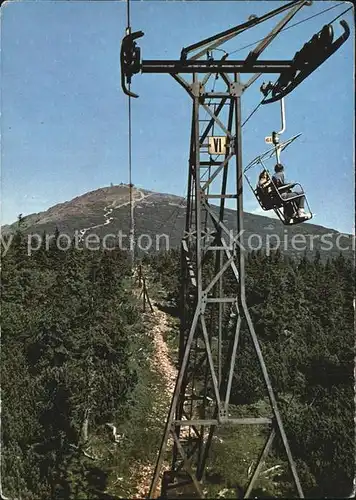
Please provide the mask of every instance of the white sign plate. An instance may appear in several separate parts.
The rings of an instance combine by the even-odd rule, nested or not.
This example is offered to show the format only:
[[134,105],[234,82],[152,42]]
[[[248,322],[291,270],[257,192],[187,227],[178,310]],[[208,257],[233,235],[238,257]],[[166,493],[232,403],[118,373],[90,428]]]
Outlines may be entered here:
[[222,155],[226,154],[226,136],[216,136],[214,137],[210,136],[209,139],[208,153],[211,155]]

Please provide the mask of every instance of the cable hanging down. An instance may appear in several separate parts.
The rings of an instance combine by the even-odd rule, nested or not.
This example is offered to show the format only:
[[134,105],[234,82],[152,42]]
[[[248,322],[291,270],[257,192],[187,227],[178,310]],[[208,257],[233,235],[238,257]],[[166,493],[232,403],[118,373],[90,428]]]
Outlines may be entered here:
[[129,194],[130,216],[130,244],[131,262],[132,268],[134,267],[135,257],[135,230],[134,207],[133,191],[132,174],[132,130],[131,107],[131,98],[132,97],[128,96],[128,164],[129,188]]
[[[134,207],[133,191],[132,174],[132,123],[131,102],[131,98],[128,94],[128,163],[129,191],[130,218],[130,238],[129,236],[130,243],[131,265],[132,271],[135,263],[135,230]],[[131,34],[130,9],[130,0],[126,0],[127,12],[127,22],[126,35]],[[130,90],[130,82],[128,87]]]
[[126,1],[127,9],[127,25],[126,34],[129,34],[131,31],[130,14],[130,0],[128,0]]

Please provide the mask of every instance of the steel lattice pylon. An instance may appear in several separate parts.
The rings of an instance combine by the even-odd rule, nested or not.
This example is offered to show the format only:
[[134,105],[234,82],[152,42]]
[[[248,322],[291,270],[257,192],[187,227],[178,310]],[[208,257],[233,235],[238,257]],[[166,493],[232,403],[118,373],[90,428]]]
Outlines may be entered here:
[[[203,483],[206,475],[208,456],[214,434],[221,427],[245,425],[270,425],[270,431],[254,470],[243,493],[244,499],[249,496],[277,432],[284,446],[298,495],[304,497],[261,350],[246,302],[245,291],[245,253],[243,249],[243,183],[241,121],[241,95],[262,74],[272,73],[280,75],[277,81],[260,87],[265,97],[260,104],[271,103],[281,99],[292,91],[345,43],[351,32],[345,20],[339,21],[345,32],[333,42],[333,30],[329,24],[310,39],[292,60],[258,60],[261,54],[299,11],[312,3],[308,0],[293,0],[260,16],[252,16],[245,22],[182,49],[180,60],[141,60],[136,40],[144,35],[142,31],[132,32],[129,24],[121,46],[121,83],[123,91],[130,97],[139,97],[130,90],[132,76],[137,73],[169,73],[191,96],[193,104],[185,234],[182,243],[182,312],[179,357],[179,372],[149,493],[150,498],[156,494],[168,448],[170,448],[170,469],[163,474],[161,493],[163,498],[173,491],[181,497],[184,485],[193,485],[197,496],[204,497]],[[235,365],[242,325],[246,326],[255,351],[271,406],[271,415],[267,417],[240,418],[229,413]],[[227,52],[219,61],[213,58],[210,52],[241,33],[278,15],[289,11],[243,60],[227,60]],[[238,241],[233,238],[224,220],[226,199],[236,200]],[[225,88],[208,92],[205,87],[212,75],[219,77]],[[232,276],[236,287],[236,294],[229,296],[225,284]],[[233,183],[228,179],[230,160],[234,160]],[[254,75],[244,84],[240,83],[240,74]],[[182,74],[193,74],[191,84],[183,78]],[[317,56],[313,56],[310,46],[316,50]],[[217,206],[210,204],[210,200],[216,200]],[[213,152],[220,153],[213,159]]]
[[[277,432],[281,436],[299,497],[304,497],[278,409],[275,396],[245,299],[245,253],[242,240],[243,226],[243,186],[241,120],[241,94],[250,85],[241,85],[239,73],[231,79],[227,74],[219,74],[226,88],[223,92],[207,92],[204,87],[211,75],[207,75],[200,82],[195,74],[191,84],[178,75],[173,76],[188,92],[193,101],[186,223],[182,246],[182,315],[179,356],[179,373],[168,416],[149,496],[153,497],[157,489],[167,451],[170,447],[171,468],[163,474],[161,497],[181,495],[183,486],[193,485],[196,496],[204,498],[203,483],[208,455],[214,433],[220,426],[243,425],[270,425],[270,433],[244,494],[244,498],[248,497]],[[246,322],[261,369],[272,410],[271,417],[229,418],[229,406],[236,357],[242,321]],[[234,238],[224,222],[226,199],[235,199],[236,205],[238,239]],[[223,153],[214,158],[208,151],[209,137],[222,137]],[[225,296],[223,287],[228,272],[234,276],[237,292],[235,296]],[[234,159],[234,193],[227,193],[229,167]],[[209,201],[214,200],[219,206],[212,206]],[[230,327],[225,323],[230,315]]]

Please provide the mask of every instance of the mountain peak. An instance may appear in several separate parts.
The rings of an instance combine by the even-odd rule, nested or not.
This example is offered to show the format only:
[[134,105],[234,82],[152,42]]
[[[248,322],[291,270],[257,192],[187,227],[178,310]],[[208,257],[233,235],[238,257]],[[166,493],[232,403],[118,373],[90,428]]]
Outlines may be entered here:
[[[54,206],[43,212],[28,215],[23,218],[22,231],[28,234],[52,234],[57,230],[71,237],[78,233],[81,239],[92,233],[102,238],[107,235],[115,237],[120,233],[128,235],[130,231],[130,189],[128,184],[121,183],[96,189]],[[270,248],[275,248],[276,240],[281,251],[297,257],[306,251],[310,256],[318,250],[323,253],[325,258],[337,255],[342,252],[352,256],[352,237],[344,235],[349,241],[348,249],[338,247],[336,243],[339,232],[306,222],[292,227],[283,226],[279,220],[256,214],[244,213],[244,242],[249,242],[248,250],[266,249],[269,241],[271,242]],[[139,238],[145,238],[153,243],[162,236],[171,248],[179,245],[185,228],[186,208],[185,198],[170,194],[153,192],[133,186],[132,197],[134,201],[135,229],[136,242]],[[226,208],[224,219],[226,226],[236,233],[236,211]],[[16,230],[17,222],[9,226],[3,226],[2,230],[4,234]],[[305,241],[304,248],[300,243],[296,245],[291,244],[296,237]],[[348,247],[343,240],[341,247]],[[262,241],[262,246],[255,246]]]

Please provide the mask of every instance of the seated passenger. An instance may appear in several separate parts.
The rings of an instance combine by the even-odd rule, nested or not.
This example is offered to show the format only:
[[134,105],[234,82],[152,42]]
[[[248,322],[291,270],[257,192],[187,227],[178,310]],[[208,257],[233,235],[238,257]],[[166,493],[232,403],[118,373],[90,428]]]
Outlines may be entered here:
[[[298,188],[293,191],[291,190],[294,186],[292,185],[290,189],[283,190],[279,189],[288,184],[285,180],[284,173],[284,166],[279,163],[275,165],[275,173],[272,178],[275,185],[280,192],[281,197],[283,200],[287,200],[291,199],[300,194],[304,194],[302,190]],[[296,214],[291,214],[292,204],[293,203],[286,205],[285,217],[289,219],[296,215],[298,218],[310,218],[310,214],[306,213],[304,209],[305,196],[301,196],[292,201],[296,204],[298,210]]]
[[[271,183],[271,181],[268,172],[265,170],[264,170],[260,173],[257,187],[262,189],[265,190]],[[271,191],[267,189],[267,192]]]

